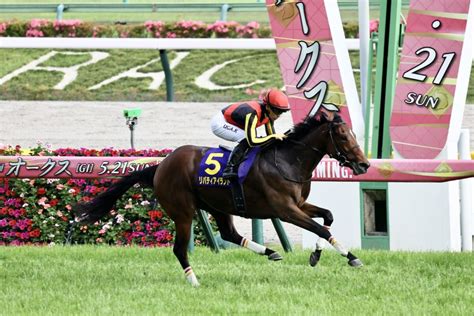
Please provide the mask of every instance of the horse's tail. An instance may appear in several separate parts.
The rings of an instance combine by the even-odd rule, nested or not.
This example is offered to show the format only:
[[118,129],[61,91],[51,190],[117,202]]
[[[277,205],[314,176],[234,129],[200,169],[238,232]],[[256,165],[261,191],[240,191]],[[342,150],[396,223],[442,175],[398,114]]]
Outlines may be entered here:
[[155,172],[159,165],[154,165],[139,171],[134,172],[129,175],[122,178],[92,200],[88,202],[79,202],[72,208],[77,222],[88,223],[93,223],[109,213],[115,204],[115,203],[130,187],[139,182],[147,186],[153,186],[153,180]]

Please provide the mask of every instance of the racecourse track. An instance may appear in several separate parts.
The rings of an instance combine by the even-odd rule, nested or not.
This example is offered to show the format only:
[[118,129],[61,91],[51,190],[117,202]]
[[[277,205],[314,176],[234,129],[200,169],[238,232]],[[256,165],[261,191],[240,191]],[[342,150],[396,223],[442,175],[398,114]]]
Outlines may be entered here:
[[[80,102],[36,101],[0,101],[0,144],[19,145],[25,149],[36,145],[38,141],[56,148],[72,147],[99,148],[111,147],[118,148],[130,148],[130,133],[122,113],[125,108],[141,107],[142,115],[139,119],[134,133],[135,147],[139,149],[152,148],[156,149],[173,148],[187,144],[210,146],[216,146],[220,144],[231,145],[212,134],[209,126],[210,118],[227,103],[133,102]],[[474,148],[474,105],[466,105],[463,123],[463,128],[471,129],[471,152]],[[270,221],[264,221],[264,243],[271,243],[278,242],[278,237]],[[292,243],[300,245],[302,236],[301,229],[285,223],[284,226]],[[246,237],[251,237],[251,220],[238,218],[235,223],[239,231]],[[291,116],[285,113],[275,124],[276,130],[283,132],[292,126]],[[337,225],[338,220],[344,220],[336,218],[333,225]]]

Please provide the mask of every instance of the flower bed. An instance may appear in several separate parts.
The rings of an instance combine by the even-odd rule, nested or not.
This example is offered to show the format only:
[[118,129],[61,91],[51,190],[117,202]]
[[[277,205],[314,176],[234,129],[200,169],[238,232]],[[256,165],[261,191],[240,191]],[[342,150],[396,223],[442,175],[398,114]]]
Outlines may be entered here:
[[[98,24],[86,22],[79,20],[58,20],[54,21],[42,19],[34,19],[30,21],[12,21],[0,22],[0,36],[19,37],[121,37],[144,38],[210,38],[214,37],[219,38],[267,38],[271,37],[271,30],[269,26],[263,26],[254,21],[244,25],[231,21],[227,22],[219,21],[211,24],[207,24],[199,21],[180,21],[172,23],[167,23],[160,21],[147,21],[141,24],[114,25],[108,24]],[[358,33],[358,27],[357,23],[344,23],[343,27],[345,31],[346,37],[351,38],[357,37]]]
[[[77,201],[88,201],[108,188],[114,180],[104,179],[85,180],[81,179],[4,179],[0,178],[0,245],[38,245],[64,243],[68,228],[69,221],[73,219],[71,208]],[[94,224],[77,226],[72,236],[73,243],[83,244],[88,243],[121,245],[160,246],[170,246],[174,238],[174,225],[155,202],[150,188],[142,188],[135,186],[126,193],[117,203],[110,216]],[[107,148],[102,150],[86,149],[74,149],[68,148],[52,150],[39,146],[29,150],[30,155],[57,156],[139,156],[156,157],[165,156],[172,150],[119,150]],[[24,151],[19,146],[0,149],[0,155],[19,155]],[[205,243],[205,237],[198,225],[195,229],[196,243]]]
[[197,21],[181,21],[173,23],[165,23],[161,21],[148,21],[142,24],[116,25],[98,24],[86,22],[79,20],[60,20],[54,21],[42,19],[36,19],[29,21],[14,21],[0,22],[0,36],[31,37],[126,37],[149,38],[198,38],[221,37],[246,38],[271,37],[269,27],[262,27],[256,22],[251,22],[245,25],[242,25],[236,22],[225,22],[219,21],[212,24],[207,24]]

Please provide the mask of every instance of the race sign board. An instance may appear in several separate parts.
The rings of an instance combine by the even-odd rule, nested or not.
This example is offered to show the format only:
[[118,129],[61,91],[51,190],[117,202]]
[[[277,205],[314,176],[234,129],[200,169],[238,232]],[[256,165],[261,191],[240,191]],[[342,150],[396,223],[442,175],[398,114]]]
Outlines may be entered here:
[[74,156],[68,157],[46,156],[0,156],[0,178],[114,178],[126,175],[134,171],[141,170],[149,166],[157,164],[163,160],[163,157],[90,157]]
[[295,124],[302,121],[308,114],[312,115],[321,107],[331,110],[338,110],[345,121],[352,126],[356,133],[363,134],[363,127],[362,114],[351,65],[346,45],[338,7],[336,1],[322,0],[306,0],[298,1],[266,0],[273,36],[276,44],[281,73],[290,102],[292,117]]
[[[54,156],[0,156],[0,178],[76,178],[83,179],[106,178],[117,178],[159,163],[165,158],[163,157],[90,157],[72,156],[68,157]],[[312,180],[316,181],[373,182],[441,182],[462,179],[474,176],[474,160],[446,160],[402,159],[397,160],[375,159],[370,160],[371,167],[366,174],[355,176],[350,168],[340,166],[339,162],[333,159],[323,159],[314,171]],[[216,169],[215,155],[207,159],[208,173],[213,173]]]
[[397,153],[404,158],[411,158],[432,159],[437,157],[445,147],[450,133],[454,135],[451,141],[456,143],[459,134],[465,102],[472,60],[470,49],[472,44],[470,40],[474,25],[471,20],[473,8],[469,14],[471,0],[411,0],[399,69],[397,85],[390,126],[390,133],[393,145]]

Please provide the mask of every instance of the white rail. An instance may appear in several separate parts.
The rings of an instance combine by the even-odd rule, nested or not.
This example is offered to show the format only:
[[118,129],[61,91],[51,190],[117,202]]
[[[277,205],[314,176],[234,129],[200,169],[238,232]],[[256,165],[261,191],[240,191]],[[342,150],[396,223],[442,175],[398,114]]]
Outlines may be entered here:
[[[203,49],[251,49],[272,50],[276,49],[275,43],[273,39],[242,39],[214,38],[210,39],[192,38],[60,38],[54,37],[50,38],[0,37],[0,48],[41,48],[64,49],[151,49],[174,50]],[[348,49],[353,50],[359,49],[359,39],[346,39]]]

